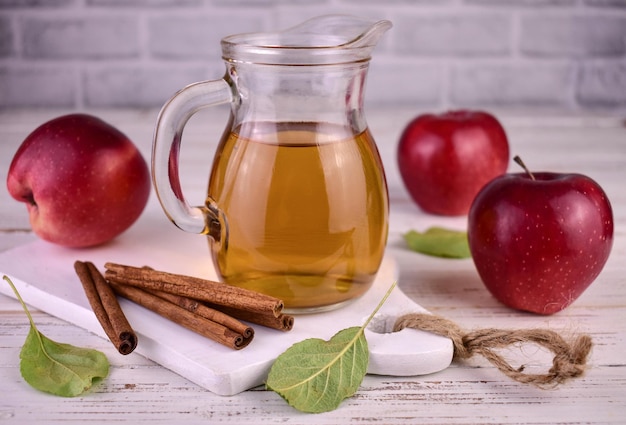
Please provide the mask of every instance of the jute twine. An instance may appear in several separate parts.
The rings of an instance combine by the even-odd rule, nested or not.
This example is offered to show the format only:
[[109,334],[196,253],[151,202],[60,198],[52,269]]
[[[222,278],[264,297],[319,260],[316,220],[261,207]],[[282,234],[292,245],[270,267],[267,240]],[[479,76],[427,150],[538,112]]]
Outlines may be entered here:
[[[540,388],[552,388],[570,379],[580,377],[585,371],[587,358],[592,347],[591,337],[587,335],[579,335],[570,344],[555,331],[543,329],[508,330],[489,328],[469,332],[465,332],[454,322],[436,315],[416,313],[401,316],[395,323],[394,332],[406,328],[412,328],[437,334],[451,339],[454,347],[454,359],[467,359],[476,354],[483,356],[503,373],[509,377],[519,382],[534,385]],[[552,367],[544,374],[530,374],[524,373],[524,366],[515,368],[494,350],[521,344],[536,344],[549,350],[554,354]]]

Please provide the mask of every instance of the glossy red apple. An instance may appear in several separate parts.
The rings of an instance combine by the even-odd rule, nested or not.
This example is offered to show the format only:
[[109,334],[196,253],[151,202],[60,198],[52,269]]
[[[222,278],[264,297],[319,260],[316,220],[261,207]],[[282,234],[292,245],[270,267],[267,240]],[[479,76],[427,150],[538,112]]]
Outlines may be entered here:
[[473,260],[483,282],[496,299],[509,307],[540,314],[552,314],[562,310],[575,301],[596,278],[607,261],[613,242],[613,216],[610,203],[604,191],[595,181],[584,175],[541,172],[531,174],[527,172],[503,175],[494,179],[481,190],[472,205],[468,217],[468,238]]
[[480,111],[451,111],[439,115],[431,114],[420,115],[408,124],[401,135],[397,153],[397,158],[400,174],[409,193],[418,206],[427,213],[443,215],[465,215],[478,191],[490,180],[506,172],[509,159],[509,148],[507,136],[500,122],[491,114]]
[[71,114],[48,121],[33,131],[23,142],[15,154],[9,169],[7,181],[8,192],[16,199],[26,203],[33,232],[43,239],[67,247],[83,247],[97,245],[112,239],[124,231],[135,222],[144,209],[149,197],[151,183],[147,164],[135,145],[120,131],[98,118],[83,114]]

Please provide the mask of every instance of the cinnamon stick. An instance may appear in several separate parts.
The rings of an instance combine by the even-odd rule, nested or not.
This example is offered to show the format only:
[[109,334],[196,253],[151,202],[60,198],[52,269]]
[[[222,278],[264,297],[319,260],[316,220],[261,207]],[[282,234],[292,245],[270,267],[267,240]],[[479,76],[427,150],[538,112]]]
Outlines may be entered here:
[[282,301],[273,297],[253,291],[217,282],[199,278],[174,274],[155,270],[147,267],[135,267],[111,263],[105,263],[105,278],[110,281],[147,290],[165,292],[213,304],[219,306],[263,314],[270,314],[277,318],[280,314],[284,306]]
[[260,314],[253,312],[233,308],[225,307],[213,306],[209,304],[208,307],[219,308],[221,312],[238,319],[253,323],[274,329],[284,331],[286,332],[292,330],[294,323],[294,316],[282,313],[277,316],[265,314]]
[[98,320],[106,334],[121,354],[126,355],[131,353],[137,347],[137,337],[125,316],[112,289],[98,270],[91,262],[76,261],[74,267],[83,287],[88,300]]
[[221,324],[194,313],[165,299],[139,288],[121,284],[115,282],[111,282],[114,291],[118,294],[186,328],[231,348],[236,349],[241,349],[247,346],[252,340],[254,332],[250,330],[243,333],[239,333]]
[[231,315],[229,315],[205,305],[196,300],[163,292],[152,291],[152,294],[170,302],[190,312],[222,325],[241,335],[246,338],[252,338],[254,334],[254,330],[250,327],[242,323]]

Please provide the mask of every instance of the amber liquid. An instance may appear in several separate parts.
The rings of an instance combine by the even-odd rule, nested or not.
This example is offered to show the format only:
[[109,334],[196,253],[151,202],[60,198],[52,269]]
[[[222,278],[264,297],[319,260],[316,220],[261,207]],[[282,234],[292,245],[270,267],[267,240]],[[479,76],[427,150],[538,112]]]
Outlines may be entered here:
[[378,153],[368,130],[355,136],[344,128],[322,123],[262,123],[233,132],[222,141],[213,169],[209,185],[209,194],[224,212],[228,222],[228,246],[213,246],[214,262],[224,282],[275,296],[283,300],[287,309],[293,312],[325,310],[360,296],[370,287],[381,263],[387,238],[388,200],[384,173]]

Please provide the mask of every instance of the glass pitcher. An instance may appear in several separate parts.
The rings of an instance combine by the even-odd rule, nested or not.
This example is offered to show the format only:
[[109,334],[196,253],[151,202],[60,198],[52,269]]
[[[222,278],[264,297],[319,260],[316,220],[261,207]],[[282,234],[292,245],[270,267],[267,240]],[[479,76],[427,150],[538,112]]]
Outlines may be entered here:
[[[184,231],[207,235],[215,267],[223,282],[274,296],[283,300],[286,310],[293,313],[321,311],[337,307],[365,293],[372,284],[383,257],[388,231],[388,196],[383,166],[373,138],[368,129],[363,111],[363,94],[370,56],[381,35],[392,26],[388,20],[375,22],[343,15],[317,17],[283,32],[238,34],[224,38],[221,43],[226,69],[223,79],[194,83],[182,89],[163,106],[156,124],[152,156],[153,181],[160,203],[171,221]],[[230,103],[230,117],[214,158],[209,179],[207,197],[203,206],[190,206],[182,192],[178,174],[181,137],[186,122],[199,108]]]

